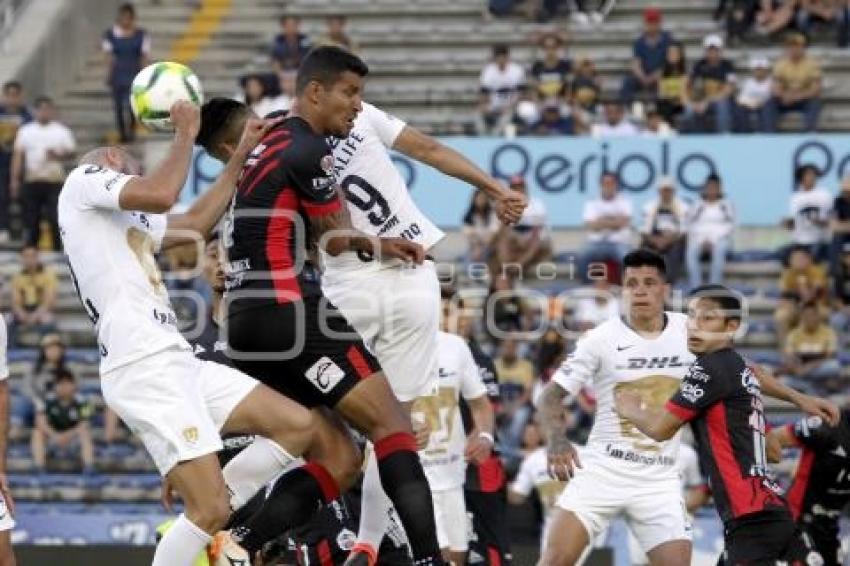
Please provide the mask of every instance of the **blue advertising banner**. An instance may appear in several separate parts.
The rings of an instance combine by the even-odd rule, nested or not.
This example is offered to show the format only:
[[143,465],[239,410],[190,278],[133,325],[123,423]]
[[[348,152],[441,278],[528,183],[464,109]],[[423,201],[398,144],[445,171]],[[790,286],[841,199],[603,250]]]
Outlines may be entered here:
[[[519,138],[515,139],[448,137],[440,140],[459,151],[494,176],[505,179],[513,175],[524,175],[533,196],[540,198],[547,208],[551,225],[557,227],[580,226],[583,203],[597,197],[599,175],[604,170],[616,171],[621,178],[624,192],[632,197],[636,207],[655,196],[657,183],[662,176],[673,176],[683,197],[695,199],[708,173],[720,174],[727,195],[735,205],[742,225],[776,225],[787,213],[789,196],[794,187],[794,171],[797,166],[812,163],[822,171],[821,184],[834,191],[850,165],[850,135],[781,135],[719,136],[683,136],[665,139],[643,137],[611,139],[572,138]],[[392,158],[407,181],[417,203],[439,226],[458,227],[469,203],[472,189],[463,183],[396,153]],[[192,202],[215,178],[222,165],[201,151],[196,151],[190,176],[182,196],[183,202]]]

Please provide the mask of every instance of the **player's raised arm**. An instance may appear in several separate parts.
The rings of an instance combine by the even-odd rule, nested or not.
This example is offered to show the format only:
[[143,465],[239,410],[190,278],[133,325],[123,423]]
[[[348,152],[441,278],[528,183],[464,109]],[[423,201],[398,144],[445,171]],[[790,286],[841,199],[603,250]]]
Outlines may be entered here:
[[748,363],[750,367],[758,380],[763,394],[793,404],[806,414],[822,418],[832,426],[836,426],[840,419],[840,409],[831,401],[801,393],[785,385],[778,380],[767,370],[759,364]]
[[393,148],[416,160],[427,164],[448,175],[466,182],[484,191],[497,203],[499,218],[505,223],[512,224],[518,221],[527,205],[527,197],[519,192],[510,190],[486,173],[457,151],[411,126],[406,125],[396,139]]

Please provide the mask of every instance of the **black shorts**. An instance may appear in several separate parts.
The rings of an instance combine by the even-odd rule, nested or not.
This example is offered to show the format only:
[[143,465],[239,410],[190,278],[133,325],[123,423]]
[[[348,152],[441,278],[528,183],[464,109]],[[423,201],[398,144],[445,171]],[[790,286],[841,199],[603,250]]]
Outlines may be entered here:
[[815,549],[810,538],[799,529],[789,515],[786,517],[773,515],[770,519],[749,520],[727,531],[725,537],[725,550],[720,563],[726,566],[776,566],[781,563],[793,566],[821,565],[822,560]]
[[808,536],[812,545],[822,557],[824,566],[840,566],[839,557],[840,546],[838,524],[837,520],[816,521],[808,524],[800,521],[801,528],[805,536]]
[[505,488],[503,487],[497,492],[485,492],[474,490],[465,490],[465,496],[468,513],[472,516],[472,532],[470,538],[470,557],[475,556],[476,562],[470,558],[470,563],[481,564],[488,566],[510,566],[512,559],[510,544],[510,538],[506,515],[507,507]]
[[324,296],[314,296],[296,302],[234,311],[228,318],[228,354],[237,368],[279,392],[309,408],[320,406],[333,407],[364,379],[381,370],[378,361],[366,348],[359,336],[339,311]]

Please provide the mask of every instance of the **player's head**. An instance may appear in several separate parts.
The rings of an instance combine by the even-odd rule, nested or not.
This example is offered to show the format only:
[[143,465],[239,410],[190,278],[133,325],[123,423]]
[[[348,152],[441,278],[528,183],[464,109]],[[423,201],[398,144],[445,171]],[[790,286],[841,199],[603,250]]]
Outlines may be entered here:
[[228,160],[237,147],[247,120],[255,115],[247,105],[231,99],[217,97],[206,102],[201,109],[201,126],[195,142],[204,148],[209,154],[223,162]]
[[357,115],[362,109],[363,80],[369,71],[368,66],[357,56],[341,47],[333,46],[321,46],[310,51],[301,62],[296,80],[296,92],[298,112],[309,118],[312,126],[319,129],[321,134],[344,138],[348,136]]
[[637,249],[627,254],[623,260],[622,293],[623,302],[630,320],[647,320],[662,314],[669,291],[669,285],[667,279],[666,263],[663,257],[653,251],[645,249]]
[[218,233],[213,233],[206,243],[204,251],[203,276],[205,280],[210,286],[213,292],[220,295],[224,293],[225,287],[225,277],[222,263],[221,242]]
[[688,298],[687,306],[688,322],[688,349],[695,354],[701,354],[715,351],[730,346],[740,326],[742,318],[742,299],[738,293],[722,285],[706,285],[693,289]]
[[142,172],[141,162],[130,154],[127,150],[121,147],[113,146],[103,146],[91,150],[82,156],[79,161],[79,165],[94,165],[129,175],[140,175]]

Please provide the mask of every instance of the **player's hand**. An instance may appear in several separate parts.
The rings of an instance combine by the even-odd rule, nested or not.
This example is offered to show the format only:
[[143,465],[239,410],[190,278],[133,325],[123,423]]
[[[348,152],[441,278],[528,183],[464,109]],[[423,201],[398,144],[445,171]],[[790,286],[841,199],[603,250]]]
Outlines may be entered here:
[[425,257],[425,250],[421,245],[402,238],[380,238],[380,255],[381,259],[393,258],[400,259],[406,262],[411,262],[417,264],[423,264]]
[[509,190],[503,192],[497,202],[496,210],[498,218],[503,224],[510,225],[516,224],[519,220],[528,204],[528,200],[526,195],[518,191]]
[[162,477],[160,502],[169,513],[173,513],[173,506],[175,498],[178,495],[175,489],[167,477]]
[[821,418],[832,427],[836,426],[840,423],[841,414],[840,410],[836,404],[831,401],[817,397],[801,394],[796,404],[800,410],[810,416],[816,416]]
[[766,438],[766,456],[769,463],[779,463],[782,459],[782,446],[778,434],[767,433]]
[[565,436],[561,436],[550,441],[547,447],[547,455],[549,475],[554,479],[562,481],[568,481],[576,474],[576,469],[582,467],[579,458],[578,453],[574,447]]
[[10,515],[14,516],[15,512],[15,505],[8,482],[8,479],[5,473],[0,473],[0,493],[5,501],[7,508]]
[[171,107],[170,114],[170,118],[177,134],[182,134],[188,136],[194,141],[200,129],[201,118],[200,117],[200,110],[197,105],[187,101],[178,101]]
[[429,443],[432,430],[426,419],[413,419],[412,422],[413,433],[416,440],[418,450],[422,450],[426,448]]
[[493,446],[489,439],[479,435],[469,439],[467,443],[464,456],[467,461],[477,464],[481,464],[491,456]]
[[273,119],[267,119],[251,118],[247,120],[239,143],[236,150],[237,155],[247,156],[259,143],[269,130],[281,122],[285,117],[281,116]]

